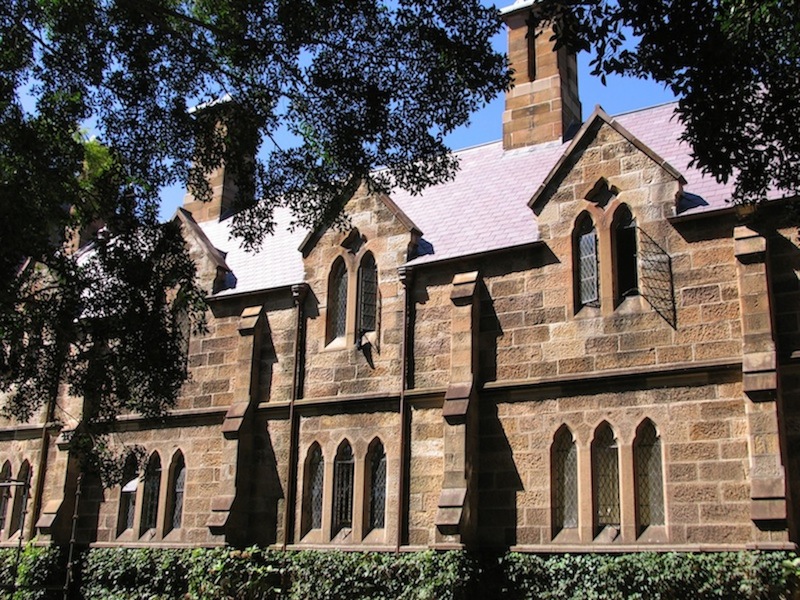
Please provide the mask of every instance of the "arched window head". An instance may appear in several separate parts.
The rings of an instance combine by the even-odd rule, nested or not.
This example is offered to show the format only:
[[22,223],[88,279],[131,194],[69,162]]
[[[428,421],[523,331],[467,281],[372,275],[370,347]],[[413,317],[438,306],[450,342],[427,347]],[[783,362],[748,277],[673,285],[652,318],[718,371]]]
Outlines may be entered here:
[[662,474],[661,443],[654,425],[648,418],[639,426],[634,444],[635,491],[636,499],[636,514],[638,533],[644,532],[650,525],[664,525],[664,493]]
[[347,324],[347,290],[348,286],[347,277],[347,269],[344,262],[340,257],[334,263],[329,276],[328,289],[328,306],[327,310],[328,318],[328,342],[345,335]]
[[358,298],[357,341],[366,333],[377,329],[378,291],[378,274],[374,256],[368,251],[362,259],[358,271]]
[[346,439],[338,448],[334,463],[333,509],[332,532],[333,537],[342,529],[352,527],[354,472],[354,459],[351,446]]
[[120,495],[119,511],[117,529],[117,535],[128,529],[133,529],[137,490],[139,481],[137,460],[133,454],[130,454],[126,460],[123,472],[123,477]]
[[323,456],[319,445],[315,443],[310,449],[305,462],[304,471],[303,503],[302,512],[302,536],[314,529],[319,529],[322,525],[324,468]]
[[170,476],[169,489],[170,499],[166,516],[167,520],[167,527],[164,529],[168,532],[174,529],[179,529],[182,524],[182,518],[186,480],[186,467],[183,455],[179,450],[173,459],[170,471]]
[[368,517],[366,530],[369,531],[385,527],[386,483],[386,456],[383,444],[379,439],[375,439],[370,446],[367,458],[367,475],[369,486],[367,492]]
[[638,255],[636,222],[629,208],[623,204],[617,210],[614,216],[612,234],[612,245],[614,257],[614,271],[615,275],[614,288],[616,303],[622,302],[626,297],[639,294],[638,271]]
[[608,527],[616,530],[609,538],[614,539],[618,533],[620,522],[619,467],[618,452],[618,446],[612,429],[608,423],[604,422],[597,428],[591,450],[592,456],[592,484],[595,534],[599,534]]
[[571,433],[568,427],[562,426],[555,435],[551,452],[552,477],[551,490],[553,513],[553,535],[564,529],[578,528],[578,494],[577,449]]
[[10,463],[6,460],[0,472],[0,480],[4,485],[0,490],[0,535],[6,532],[6,522],[8,506],[11,495],[11,490],[10,481],[12,476]]
[[146,467],[144,478],[144,484],[142,512],[140,530],[140,535],[151,529],[156,529],[161,476],[161,462],[158,453],[153,453]]
[[9,536],[21,531],[22,525],[22,521],[28,496],[28,490],[30,475],[30,463],[25,459],[20,468],[17,477],[18,485],[14,486],[12,511],[9,526]]
[[600,303],[598,247],[598,238],[596,228],[590,216],[585,212],[577,220],[573,235],[573,247],[576,300],[576,311],[585,306],[599,307]]

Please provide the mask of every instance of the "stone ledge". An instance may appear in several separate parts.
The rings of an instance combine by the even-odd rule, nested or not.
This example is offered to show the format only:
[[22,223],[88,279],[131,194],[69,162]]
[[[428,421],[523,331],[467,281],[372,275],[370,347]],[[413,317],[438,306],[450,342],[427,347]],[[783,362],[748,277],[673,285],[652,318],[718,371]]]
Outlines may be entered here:
[[[484,390],[493,392],[500,391],[523,391],[527,389],[554,386],[572,385],[586,387],[593,387],[599,382],[606,382],[610,380],[626,381],[631,380],[638,381],[643,388],[655,386],[654,378],[670,378],[670,386],[677,386],[683,383],[675,379],[676,375],[686,377],[686,384],[706,383],[697,379],[714,372],[734,371],[741,372],[741,360],[722,359],[716,360],[694,362],[689,366],[676,364],[663,366],[655,365],[603,371],[581,372],[563,375],[517,380],[486,382],[483,386]],[[642,380],[643,375],[651,379]]]

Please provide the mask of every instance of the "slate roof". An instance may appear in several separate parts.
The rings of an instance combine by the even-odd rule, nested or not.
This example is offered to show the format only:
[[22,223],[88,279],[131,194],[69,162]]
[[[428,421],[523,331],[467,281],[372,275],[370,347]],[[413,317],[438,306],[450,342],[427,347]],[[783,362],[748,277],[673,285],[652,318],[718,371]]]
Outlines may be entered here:
[[[460,169],[454,180],[428,188],[417,197],[397,189],[390,198],[422,232],[424,241],[432,247],[432,251],[411,261],[409,265],[423,264],[533,243],[538,240],[538,229],[535,216],[527,204],[570,144],[554,142],[504,152],[501,141],[458,151]],[[223,296],[286,286],[303,281],[302,255],[298,249],[308,232],[301,230],[288,232],[289,212],[282,208],[276,215],[277,226],[274,234],[265,240],[259,253],[247,253],[229,236],[230,221],[200,223],[200,227],[214,246],[225,253],[225,260],[235,279],[234,286],[215,295]],[[678,141],[683,128],[674,116],[675,102],[610,117],[685,177],[684,191],[697,196],[686,214],[726,208],[733,188],[732,184],[722,185],[689,166],[691,157],[688,145]]]
[[232,275],[229,288],[216,293],[213,297],[219,297],[283,287],[302,282],[304,278],[302,256],[298,249],[307,234],[306,230],[298,229],[292,232],[287,229],[291,218],[288,208],[276,208],[275,216],[277,225],[273,234],[265,238],[258,252],[245,252],[238,239],[231,237],[230,230],[231,220],[201,222],[199,225],[211,243],[225,255],[225,262]]

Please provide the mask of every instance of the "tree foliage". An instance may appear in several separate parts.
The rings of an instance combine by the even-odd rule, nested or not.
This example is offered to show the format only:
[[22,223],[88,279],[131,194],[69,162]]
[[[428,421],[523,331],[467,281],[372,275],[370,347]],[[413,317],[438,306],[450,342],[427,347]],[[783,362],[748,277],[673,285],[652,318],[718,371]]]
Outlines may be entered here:
[[[23,419],[57,396],[61,383],[88,403],[83,426],[111,419],[123,409],[156,416],[173,404],[185,374],[186,319],[197,322],[203,311],[203,296],[176,223],[158,225],[158,192],[168,184],[187,184],[201,200],[211,195],[205,174],[223,164],[240,186],[235,229],[251,247],[274,228],[274,207],[290,206],[297,226],[335,220],[348,189],[362,179],[379,189],[397,185],[412,191],[453,176],[456,166],[443,141],[445,135],[468,120],[469,114],[504,88],[508,78],[504,58],[492,50],[489,40],[499,27],[497,13],[474,0],[335,0],[9,0],[0,4],[0,392],[7,393],[6,410]],[[100,141],[89,140],[75,132],[89,126]]]
[[[583,1],[541,0],[539,18],[554,21],[558,41],[593,53],[594,74],[604,76],[610,73],[651,78],[668,86],[679,99],[677,114],[685,126],[684,139],[692,146],[694,164],[721,181],[735,180],[734,201],[753,202],[765,199],[770,188],[789,195],[798,193],[800,185],[800,4],[792,0],[595,0]],[[626,31],[634,33],[631,41],[625,38]]]

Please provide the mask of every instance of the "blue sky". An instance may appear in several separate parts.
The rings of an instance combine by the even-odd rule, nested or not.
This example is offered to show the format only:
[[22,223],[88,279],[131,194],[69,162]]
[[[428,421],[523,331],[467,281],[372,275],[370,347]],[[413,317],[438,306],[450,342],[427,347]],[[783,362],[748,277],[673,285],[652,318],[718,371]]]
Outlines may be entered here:
[[[661,85],[651,81],[613,76],[607,76],[607,85],[603,86],[599,78],[591,76],[589,64],[590,55],[582,52],[578,57],[579,74],[578,83],[584,118],[588,117],[598,103],[609,114],[614,115],[671,101],[675,99],[671,92]],[[461,127],[448,136],[447,141],[452,149],[457,150],[501,139],[502,115],[505,97],[501,94],[484,108],[473,115],[469,126]],[[161,191],[162,204],[160,213],[162,220],[169,219],[182,202],[184,193],[182,188],[175,186]],[[492,41],[496,50],[506,53],[506,32],[504,28]],[[505,6],[507,2],[502,2],[500,6]]]

